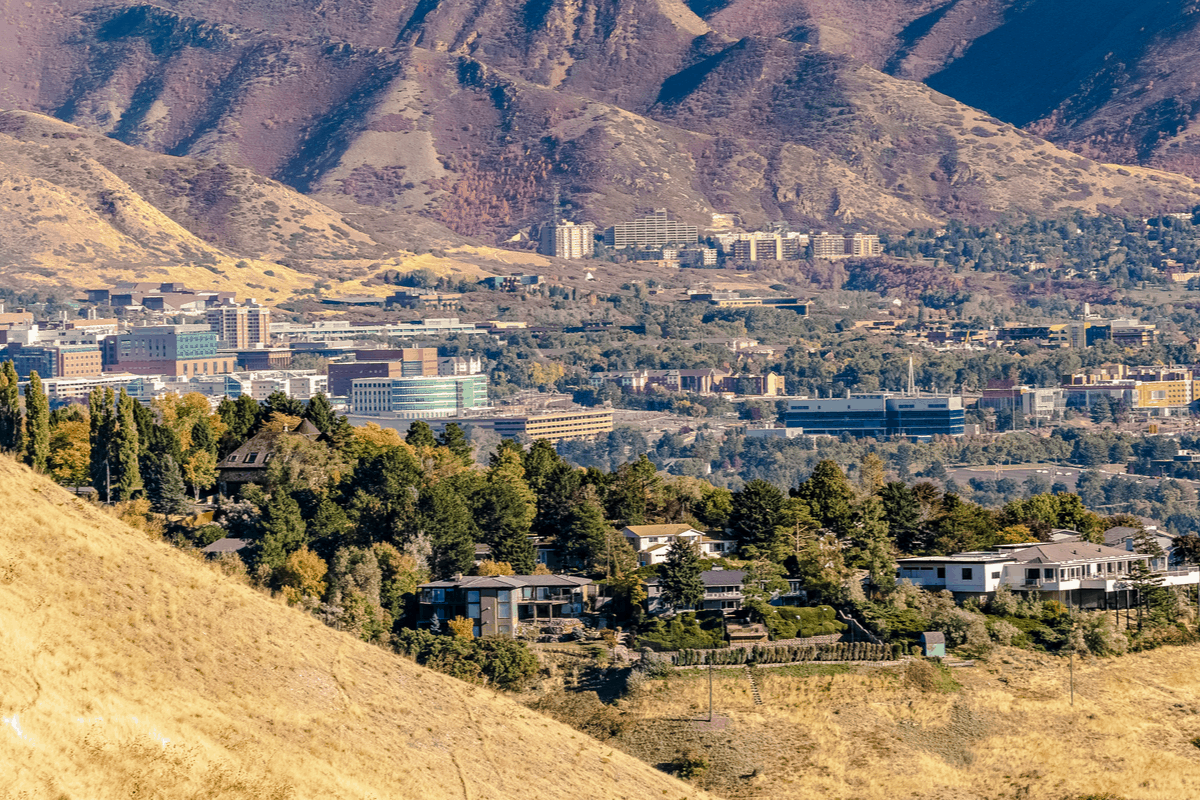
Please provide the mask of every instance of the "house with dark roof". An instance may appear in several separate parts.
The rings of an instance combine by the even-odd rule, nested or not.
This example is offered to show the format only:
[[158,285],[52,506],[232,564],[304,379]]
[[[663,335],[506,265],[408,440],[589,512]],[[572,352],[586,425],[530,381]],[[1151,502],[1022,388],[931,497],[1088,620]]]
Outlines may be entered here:
[[1150,562],[1152,569],[1166,569],[1170,566],[1178,566],[1180,561],[1175,552],[1174,537],[1156,530],[1142,530],[1128,526],[1119,526],[1106,530],[1103,535],[1106,545],[1135,553],[1137,549],[1136,539],[1144,533],[1150,541],[1154,542],[1161,551],[1161,555],[1151,555]]
[[657,524],[647,525],[626,526],[621,532],[638,554],[639,566],[657,565],[665,562],[670,544],[677,539],[683,539],[695,542],[699,547],[702,556],[708,558],[718,558],[733,554],[736,549],[736,542],[722,534],[705,533],[685,524]]
[[1098,545],[1078,539],[1073,541],[1004,545],[989,551],[962,552],[951,555],[898,559],[897,576],[925,589],[950,591],[959,602],[972,597],[982,602],[990,598],[1001,584],[1018,593],[1036,592],[1043,598],[1056,600],[1070,607],[1090,609],[1123,608],[1136,601],[1136,592],[1130,580],[1139,563],[1144,563],[1162,578],[1164,586],[1200,585],[1200,568],[1154,569],[1149,556],[1106,545]]
[[295,431],[263,431],[255,435],[217,464],[218,480],[218,489],[224,496],[236,496],[244,485],[265,483],[268,466],[280,443],[290,437],[299,437],[314,441],[320,436],[320,431],[308,420],[304,418]]
[[585,577],[551,575],[470,576],[431,582],[419,586],[419,625],[430,628],[436,618],[439,626],[456,617],[464,617],[473,620],[475,636],[513,636],[520,624],[540,624],[556,619],[579,617],[585,610],[588,587],[593,582]]
[[[704,598],[697,610],[720,611],[726,615],[730,615],[741,609],[744,598],[742,588],[746,573],[740,570],[715,569],[704,571],[699,575],[705,586]],[[663,599],[662,578],[656,577],[646,581],[647,601],[647,610],[651,615],[665,613],[675,609]]]

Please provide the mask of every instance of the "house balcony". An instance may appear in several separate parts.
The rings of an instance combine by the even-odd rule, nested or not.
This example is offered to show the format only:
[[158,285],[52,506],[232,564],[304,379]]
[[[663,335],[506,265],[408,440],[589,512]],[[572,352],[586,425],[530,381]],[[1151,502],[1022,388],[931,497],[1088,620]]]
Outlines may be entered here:
[[744,595],[739,590],[734,592],[705,592],[705,600],[714,599],[743,599]]

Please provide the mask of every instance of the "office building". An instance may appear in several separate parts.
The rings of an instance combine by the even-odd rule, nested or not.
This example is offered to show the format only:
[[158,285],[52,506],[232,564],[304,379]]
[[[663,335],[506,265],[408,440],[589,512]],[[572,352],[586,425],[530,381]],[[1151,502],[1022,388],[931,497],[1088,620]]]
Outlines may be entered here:
[[461,376],[361,378],[352,380],[349,396],[351,413],[362,415],[388,415],[417,419],[459,416],[468,411],[487,407],[487,377],[483,375]]
[[681,245],[698,243],[698,229],[694,226],[682,224],[668,219],[666,209],[658,209],[651,215],[628,222],[618,223],[605,231],[605,244],[609,247],[620,249],[635,247],[650,249],[660,249],[670,244]]
[[802,316],[808,316],[808,303],[796,297],[743,297],[733,292],[689,292],[689,302],[699,302],[722,308],[766,307],[771,308],[785,308],[793,311]]
[[566,440],[582,440],[591,439],[613,431],[613,410],[596,408],[583,411],[550,412],[526,415],[500,416],[478,416],[441,419],[430,423],[431,428],[440,435],[449,423],[495,431],[501,438],[519,439],[523,441],[533,441],[545,439],[553,443]]
[[879,393],[854,395],[844,398],[804,398],[788,401],[788,410],[781,416],[786,428],[802,428],[806,434],[839,436],[845,434],[857,437],[875,437],[902,436],[925,440],[936,435],[961,436],[965,431],[965,415],[962,398],[955,396],[931,396],[919,397]]
[[9,344],[3,358],[12,360],[18,375],[21,379],[27,379],[32,371],[36,371],[41,378],[76,377],[98,375],[103,371],[101,349],[94,343],[72,344],[46,344],[27,346],[19,344]]
[[434,377],[439,375],[439,360],[436,348],[396,348],[398,349],[355,350],[356,362],[336,363],[328,365],[329,389],[334,396],[344,397],[349,395],[352,381],[364,378]]
[[229,349],[246,349],[258,346],[266,346],[270,340],[270,310],[252,300],[247,303],[240,305],[227,301],[206,311],[206,320],[210,328],[217,335],[219,346]]
[[595,249],[595,225],[591,223],[576,224],[567,220],[556,224],[545,224],[541,226],[538,252],[544,255],[568,259],[583,259],[593,257]]
[[105,370],[127,372],[144,375],[171,375],[194,376],[205,374],[220,374],[234,371],[237,363],[236,353],[219,352],[217,336],[207,324],[138,327],[118,335],[105,338],[103,344],[104,366]]
[[1056,411],[1060,412],[1066,408],[1066,392],[1060,387],[1041,388],[1037,387],[1018,385],[1013,381],[990,381],[985,389],[979,402],[979,407],[1008,412],[1017,411],[1027,417],[1049,417]]

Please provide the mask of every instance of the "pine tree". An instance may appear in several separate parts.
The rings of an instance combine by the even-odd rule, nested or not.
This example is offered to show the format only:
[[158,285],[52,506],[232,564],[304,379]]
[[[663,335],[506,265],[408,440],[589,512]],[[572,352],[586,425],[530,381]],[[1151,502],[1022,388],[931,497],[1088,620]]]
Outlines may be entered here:
[[117,430],[112,465],[112,486],[115,499],[121,501],[132,499],[142,487],[142,482],[139,465],[139,439],[134,408],[136,402],[122,387],[117,404]]
[[832,530],[840,536],[847,536],[852,520],[852,511],[851,506],[854,499],[854,493],[841,468],[832,460],[822,460],[817,465],[808,479],[797,489],[797,495],[807,502],[813,516],[821,526]]
[[154,509],[168,516],[185,514],[189,507],[186,495],[185,485],[179,465],[171,455],[165,454],[157,461],[157,473],[153,482],[154,491],[151,497]]
[[605,566],[605,551],[608,543],[606,535],[609,529],[599,505],[595,500],[589,497],[584,497],[572,508],[558,537],[558,545],[568,566],[575,569],[589,570]]
[[419,524],[429,536],[431,544],[429,567],[435,579],[445,579],[453,575],[468,572],[474,560],[475,527],[469,507],[456,490],[446,481],[441,481],[422,490],[418,504]]
[[661,482],[654,465],[643,452],[636,461],[623,465],[617,469],[608,493],[607,500],[609,518],[625,525],[641,524],[653,512]]
[[675,608],[696,608],[702,604],[705,594],[705,588],[701,575],[704,569],[698,544],[677,536],[669,545],[667,555],[660,574],[663,601]]
[[263,535],[254,552],[257,562],[268,566],[273,570],[282,567],[289,555],[307,545],[306,526],[297,503],[291,496],[278,491],[268,503],[264,517]]
[[89,433],[90,455],[89,471],[91,478],[91,484],[102,501],[107,502],[111,499],[108,495],[108,490],[113,474],[113,459],[116,435],[116,420],[114,404],[114,396],[111,388],[102,389],[98,387],[89,394]]
[[440,445],[447,448],[461,460],[465,466],[470,466],[474,461],[474,455],[473,448],[461,427],[456,423],[447,423],[443,432],[437,441]]
[[533,443],[523,457],[526,479],[531,489],[540,497],[546,489],[547,483],[563,461],[557,452],[553,444],[544,439],[539,439]]
[[30,378],[25,390],[26,420],[25,428],[26,432],[24,461],[38,472],[45,472],[48,465],[50,432],[49,419],[49,405],[40,377],[36,371],[31,371]]
[[520,574],[530,574],[536,566],[536,553],[528,538],[536,511],[536,498],[525,481],[520,445],[506,441],[502,442],[493,456],[484,487],[481,492],[476,510],[476,517],[485,542],[490,546],[494,560],[508,562]]
[[0,450],[11,452],[17,449],[22,418],[20,404],[19,380],[13,361],[5,361],[0,372]]
[[761,555],[763,550],[772,549],[776,542],[779,530],[784,521],[784,511],[785,499],[782,492],[774,485],[760,479],[750,480],[739,492],[733,495],[730,523],[744,557],[751,557],[751,549],[754,556]]
[[436,439],[429,425],[422,420],[416,420],[411,424],[409,429],[405,438],[406,443],[414,447],[435,447],[437,443]]
[[328,398],[322,393],[317,393],[310,398],[307,405],[305,416],[321,433],[329,433],[334,424],[335,416]]
[[880,492],[884,513],[891,534],[901,552],[912,553],[924,549],[923,533],[921,529],[922,517],[921,506],[914,491],[904,483],[898,481],[886,484]]

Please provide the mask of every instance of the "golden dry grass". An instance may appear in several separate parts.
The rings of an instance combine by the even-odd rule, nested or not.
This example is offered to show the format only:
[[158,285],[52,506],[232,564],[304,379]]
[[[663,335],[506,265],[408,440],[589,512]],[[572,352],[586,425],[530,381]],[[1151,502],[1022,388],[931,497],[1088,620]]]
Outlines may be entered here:
[[487,690],[461,683],[341,634],[128,527],[5,458],[0,458],[0,505],[7,511],[0,522],[0,798],[472,798],[697,798],[701,793],[635,760]]
[[[764,706],[754,706],[744,671],[717,672],[715,709],[730,720],[727,729],[711,739],[722,748],[756,742],[760,766],[758,777],[709,775],[709,788],[728,797],[805,799],[812,798],[999,800],[1003,798],[1074,798],[1093,794],[1140,800],[1179,800],[1200,796],[1200,750],[1190,742],[1200,734],[1200,648],[1167,648],[1116,659],[1077,661],[1075,706],[1070,705],[1067,660],[1011,651],[976,667],[952,671],[964,688],[947,694],[920,689],[898,668],[861,669],[845,674],[804,677],[763,669],[759,671]],[[645,726],[658,719],[697,715],[707,708],[707,682],[701,674],[654,683],[633,706]]]

